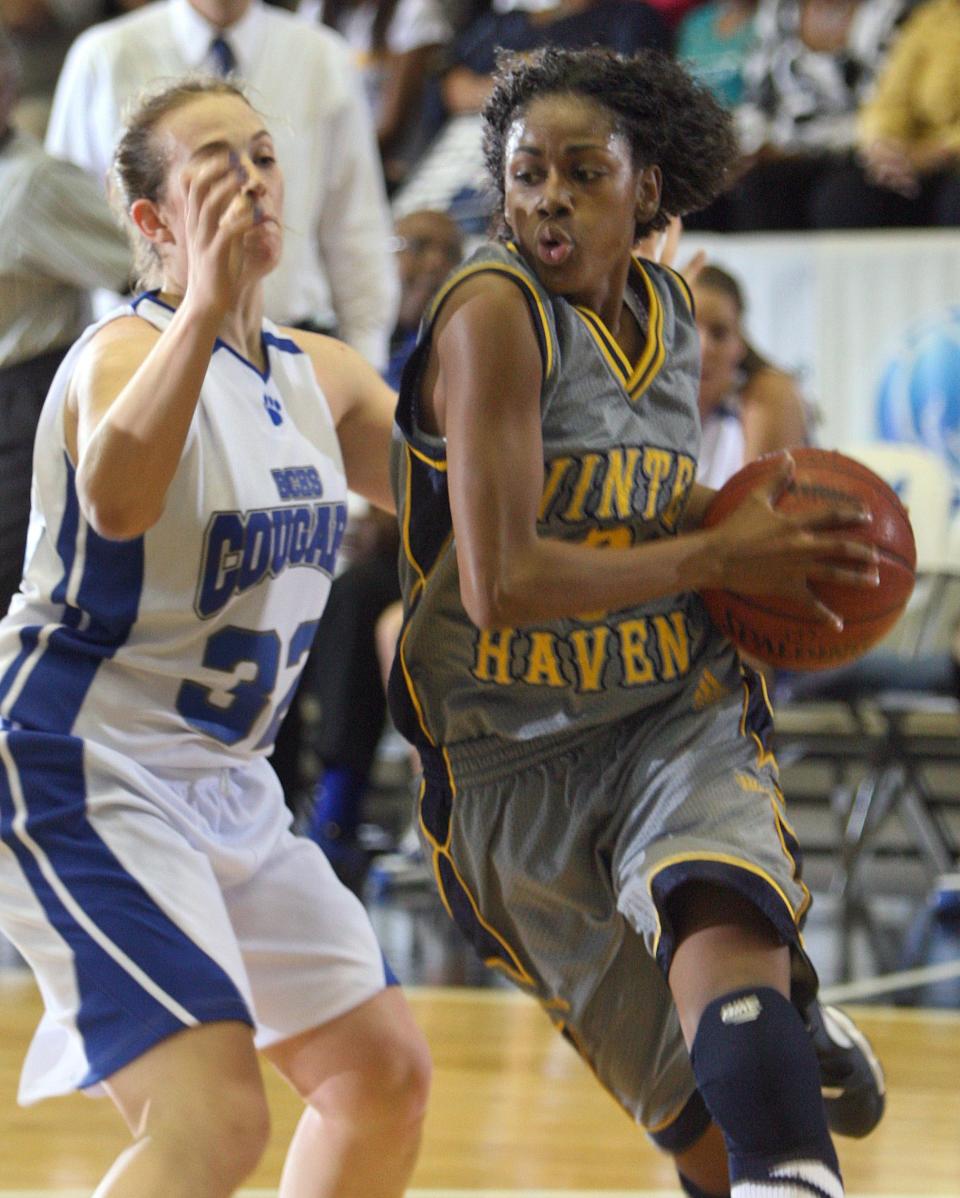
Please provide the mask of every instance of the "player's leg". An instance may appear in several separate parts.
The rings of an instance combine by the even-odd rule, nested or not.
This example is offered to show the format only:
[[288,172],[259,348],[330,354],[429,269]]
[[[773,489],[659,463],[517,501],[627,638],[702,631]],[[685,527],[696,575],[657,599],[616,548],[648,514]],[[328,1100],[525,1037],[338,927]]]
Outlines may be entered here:
[[723,1135],[716,1123],[711,1121],[703,1134],[689,1147],[674,1153],[674,1160],[683,1192],[693,1198],[726,1198],[729,1194],[729,1164]]
[[[402,1193],[416,1157],[430,1074],[427,1046],[387,965],[362,904],[336,877],[330,864],[313,841],[284,832],[272,838],[257,869],[241,883],[225,887],[224,895],[242,952],[259,1024],[256,1045],[300,1094],[307,1106],[291,1146],[280,1193],[286,1198],[390,1198]],[[257,767],[237,779],[236,809],[248,811],[262,803],[283,810],[268,771]]]
[[[882,1069],[868,1041],[856,1025],[840,1009],[823,1006],[815,1000],[802,1012],[817,1058],[827,1123],[832,1134],[861,1138],[870,1133],[879,1121],[884,1109],[884,1081]],[[727,1156],[722,1134],[716,1124],[712,1122],[687,1148],[672,1150],[684,1192],[694,1198],[721,1198],[729,1193]]]
[[398,987],[390,987],[355,1009],[322,1026],[268,1048],[264,1053],[289,1081],[307,1104],[290,1147],[280,1185],[280,1198],[397,1198],[404,1193],[416,1160],[429,1087],[430,1063],[428,1048]]
[[[724,1144],[695,1088],[675,1009],[663,974],[640,936],[626,925],[603,861],[612,848],[616,830],[604,826],[616,817],[597,790],[598,771],[618,754],[619,730],[609,727],[579,740],[575,748],[523,768],[502,753],[480,782],[471,780],[460,762],[456,805],[445,794],[444,774],[425,752],[427,785],[421,796],[421,818],[432,843],[447,843],[447,830],[440,822],[448,812],[453,824],[449,839],[450,860],[441,855],[435,866],[447,907],[479,955],[536,996],[559,1029],[618,1103],[710,1198],[728,1194],[728,1170]],[[561,804],[565,818],[559,822],[551,813]],[[604,962],[599,976],[593,962]]]
[[103,1085],[124,1118],[135,1140],[117,1160],[95,1192],[95,1198],[218,1198],[232,1194],[255,1168],[266,1145],[269,1127],[268,1111],[250,1027],[237,1021],[201,1025],[173,1035],[106,1080]]
[[[21,1098],[26,1101],[103,1084],[127,1120],[135,1139],[96,1192],[101,1196],[216,1198],[233,1192],[259,1159],[266,1138],[266,1107],[252,1042],[252,1022],[242,961],[209,859],[192,845],[175,824],[192,782],[176,787],[116,754],[72,737],[18,731],[0,733],[0,887],[4,894],[2,924],[37,974],[48,1009],[28,1054],[21,1083]],[[217,789],[220,779],[200,779]]]
[[816,1055],[802,1017],[790,999],[790,952],[773,926],[748,899],[721,886],[694,882],[675,890],[669,904],[676,941],[668,975],[700,1093],[725,1139],[729,1162],[733,1198],[762,1198],[772,1184],[784,1198],[838,1198],[843,1192],[838,1162],[828,1131]]
[[[728,693],[715,686],[711,702],[669,712],[661,727],[639,730],[630,785],[634,796],[613,857],[620,909],[643,937],[670,983],[699,1094],[723,1134],[729,1155],[732,1192],[739,1198],[753,1198],[775,1183],[784,1198],[834,1197],[843,1191],[826,1121],[817,1058],[800,1010],[816,995],[816,974],[800,948],[799,927],[810,900],[800,875],[798,846],[787,820],[769,742],[771,722],[763,693],[749,673],[738,682],[719,660],[710,669]],[[710,1180],[686,1174],[705,1194],[723,1194]]]

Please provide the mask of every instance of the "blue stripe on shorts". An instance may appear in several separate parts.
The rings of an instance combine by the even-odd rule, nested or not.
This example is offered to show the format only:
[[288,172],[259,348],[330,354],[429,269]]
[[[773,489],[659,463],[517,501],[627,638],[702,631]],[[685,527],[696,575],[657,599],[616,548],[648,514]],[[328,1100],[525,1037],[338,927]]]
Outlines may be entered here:
[[[230,976],[158,907],[143,887],[123,866],[87,819],[82,741],[72,737],[12,730],[0,739],[0,837],[11,849],[53,928],[72,949],[79,1003],[76,1020],[90,1068],[79,1088],[99,1082],[170,1034],[204,1021],[237,1020],[252,1025],[250,1011]],[[20,807],[14,798],[15,777],[19,778]]]

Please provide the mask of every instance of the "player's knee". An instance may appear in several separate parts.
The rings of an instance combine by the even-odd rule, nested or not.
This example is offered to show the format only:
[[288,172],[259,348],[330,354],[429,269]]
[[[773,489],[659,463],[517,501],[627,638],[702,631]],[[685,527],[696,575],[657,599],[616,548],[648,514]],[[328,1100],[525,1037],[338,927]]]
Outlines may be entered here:
[[335,1121],[342,1126],[389,1132],[390,1136],[418,1135],[426,1109],[431,1079],[431,1062],[426,1040],[412,1022],[397,1028],[385,1021],[373,1031],[366,1030],[362,1048],[350,1057],[349,1068],[326,1073],[314,1088],[300,1090],[304,1099],[322,1118]]
[[419,1129],[426,1111],[432,1071],[429,1049],[418,1031],[415,1035],[387,1035],[376,1065],[366,1069],[357,1097],[356,1114],[360,1119],[373,1120],[382,1125],[388,1124],[400,1131]]
[[229,1194],[254,1171],[266,1149],[270,1132],[269,1110],[263,1088],[252,1084],[228,1083],[219,1086],[200,1109],[193,1110],[179,1122],[176,1132],[168,1137],[168,1149],[176,1158],[174,1162],[180,1172],[189,1169],[191,1177],[207,1177],[210,1192]]
[[731,1156],[762,1157],[774,1153],[808,1151],[817,1159],[835,1159],[826,1126],[817,1063],[803,1020],[791,1002],[777,991],[765,986],[730,993],[709,1004],[700,1019],[691,1054],[697,1085],[712,1116],[722,1130]]
[[229,1095],[222,1099],[224,1106],[233,1105],[234,1109],[222,1112],[220,1134],[223,1142],[228,1144],[235,1157],[237,1171],[241,1177],[246,1177],[257,1166],[268,1144],[270,1133],[270,1115],[265,1093],[262,1088],[247,1086],[235,1095]]

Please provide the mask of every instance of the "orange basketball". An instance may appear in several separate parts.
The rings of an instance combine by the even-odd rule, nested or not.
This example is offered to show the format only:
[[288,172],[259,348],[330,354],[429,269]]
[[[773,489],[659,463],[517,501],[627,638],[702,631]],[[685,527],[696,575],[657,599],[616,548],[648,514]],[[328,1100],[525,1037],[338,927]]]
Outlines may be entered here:
[[[715,624],[744,652],[778,667],[799,670],[820,670],[844,664],[862,656],[892,627],[902,612],[915,584],[916,546],[907,512],[893,490],[869,468],[838,452],[802,447],[791,451],[797,466],[793,481],[776,503],[777,510],[795,514],[839,499],[861,504],[872,512],[872,523],[852,527],[843,535],[875,545],[879,554],[879,587],[865,588],[825,582],[813,584],[820,599],[845,620],[843,630],[813,619],[790,600],[779,596],[741,595],[726,591],[706,590],[701,594]],[[704,518],[704,527],[715,525],[732,512],[748,494],[776,471],[780,455],[769,455],[747,465],[727,481],[714,498]]]

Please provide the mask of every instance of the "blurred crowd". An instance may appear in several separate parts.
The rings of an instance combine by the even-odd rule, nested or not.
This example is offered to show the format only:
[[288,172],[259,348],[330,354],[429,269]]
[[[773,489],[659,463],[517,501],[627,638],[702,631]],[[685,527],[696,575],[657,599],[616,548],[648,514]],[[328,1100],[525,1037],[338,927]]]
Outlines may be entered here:
[[[701,229],[730,230],[956,225],[960,212],[957,158],[960,154],[960,2],[956,0],[303,0],[271,4],[253,0],[0,0],[0,16],[21,64],[17,125],[44,137],[49,151],[100,174],[122,102],[156,70],[214,67],[233,71],[250,82],[268,108],[287,97],[273,86],[282,73],[301,81],[300,63],[315,63],[321,30],[328,59],[346,55],[372,126],[378,169],[397,213],[426,208],[450,211],[467,232],[481,232],[486,215],[477,115],[487,95],[498,49],[524,52],[549,42],[572,48],[598,43],[629,54],[647,46],[678,55],[735,113],[743,155],[727,193],[695,221]],[[314,111],[323,119],[325,83],[307,80],[292,117]],[[265,67],[264,52],[278,29],[285,32],[291,57]],[[337,160],[348,159],[362,148],[363,139],[340,127]],[[314,299],[324,321],[339,315],[335,295]],[[175,43],[176,57],[158,52],[157,39]],[[271,33],[250,34],[267,16]]]

